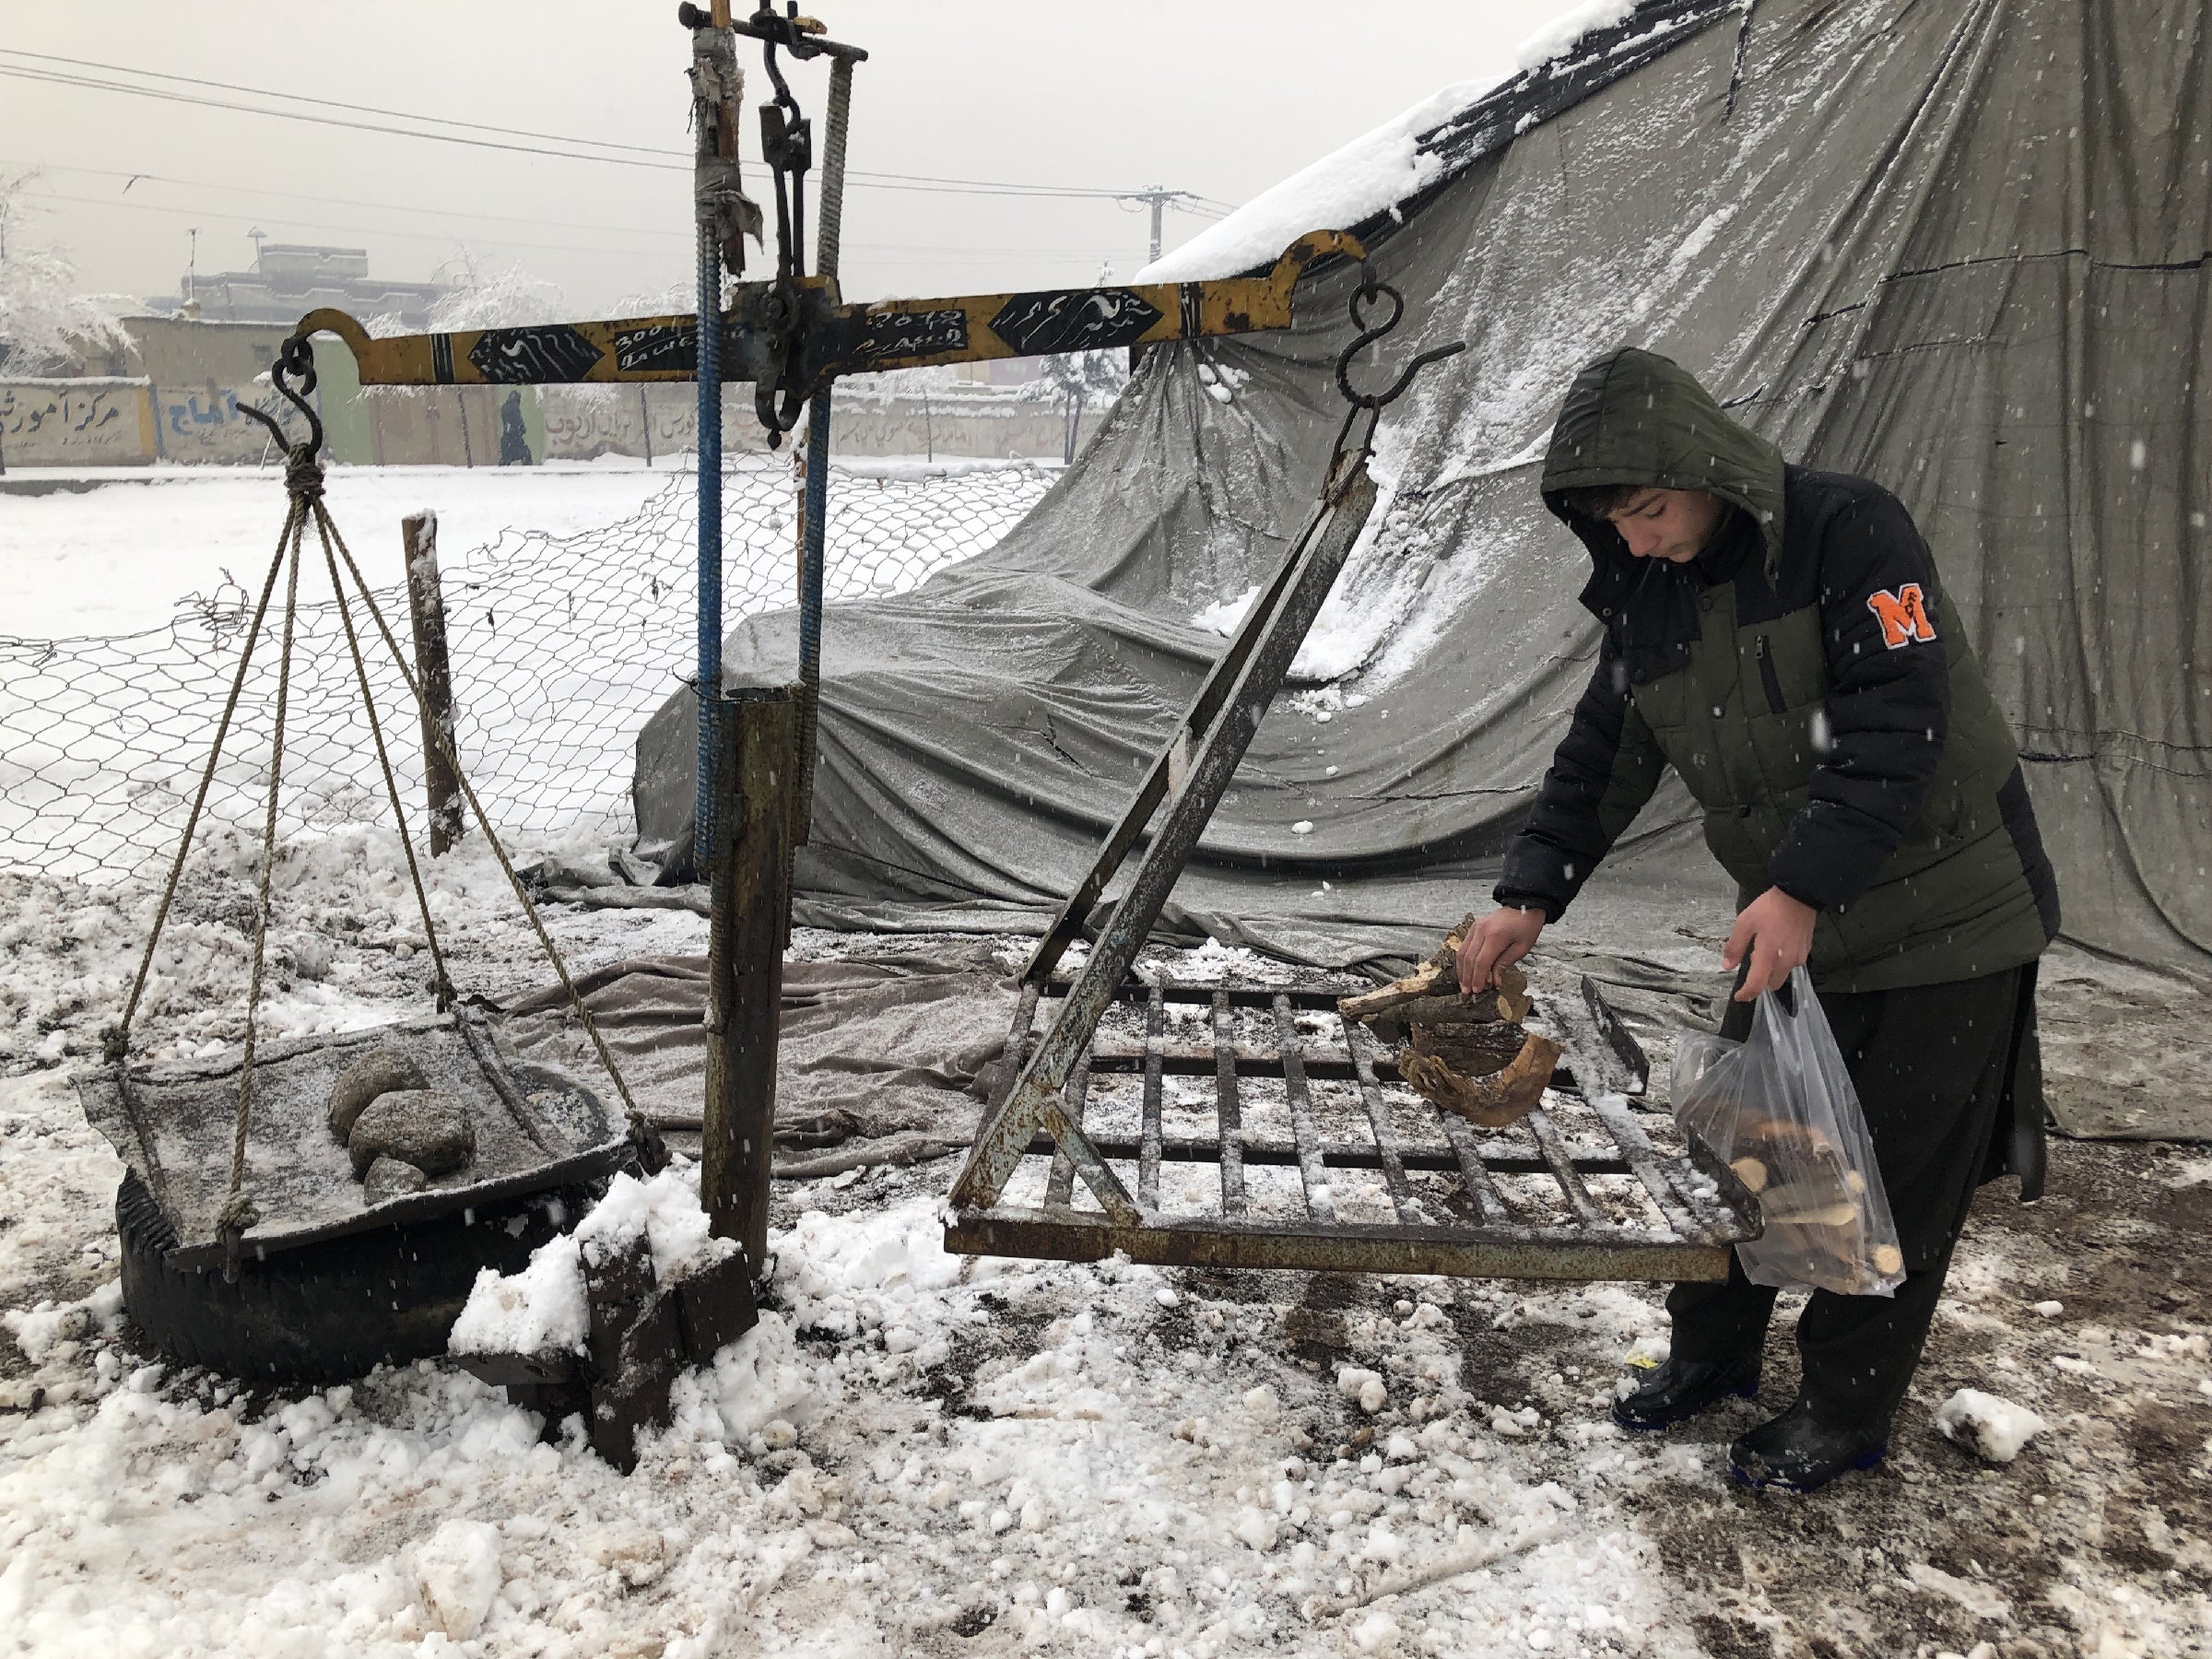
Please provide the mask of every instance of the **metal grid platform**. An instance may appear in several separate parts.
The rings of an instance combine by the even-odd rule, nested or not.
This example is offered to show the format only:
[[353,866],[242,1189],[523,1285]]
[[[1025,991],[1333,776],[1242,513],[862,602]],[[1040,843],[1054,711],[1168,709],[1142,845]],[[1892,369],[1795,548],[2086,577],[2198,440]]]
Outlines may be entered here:
[[[1485,1131],[1415,1095],[1366,1029],[1336,1013],[1337,992],[1248,984],[1128,983],[1119,989],[1062,1090],[1067,1116],[1135,1197],[1142,1218],[1132,1226],[1108,1217],[1049,1134],[1036,1134],[992,1207],[955,1209],[947,1225],[947,1248],[975,1253],[1095,1261],[1114,1253],[1158,1265],[1343,1270],[1553,1279],[1724,1279],[1732,1244],[1758,1234],[1756,1200],[1694,1141],[1685,1156],[1656,1147],[1622,1098],[1576,1087],[1571,1052],[1541,1107],[1508,1131]],[[1025,986],[1009,1040],[1008,1058],[1027,1063],[1069,982]]]

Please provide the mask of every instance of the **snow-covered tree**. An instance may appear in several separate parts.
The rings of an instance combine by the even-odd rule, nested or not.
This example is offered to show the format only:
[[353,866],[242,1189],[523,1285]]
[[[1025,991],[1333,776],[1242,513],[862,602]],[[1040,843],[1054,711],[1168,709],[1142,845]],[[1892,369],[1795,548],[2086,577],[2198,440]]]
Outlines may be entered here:
[[1101,406],[1112,404],[1128,382],[1125,351],[1098,350],[1047,356],[1041,359],[1040,378],[1024,384],[1018,394],[1022,400],[1056,403],[1062,408],[1065,423],[1064,459],[1070,464],[1074,462],[1085,410],[1094,403]]
[[560,321],[566,314],[565,296],[559,286],[532,275],[514,263],[499,268],[486,265],[465,248],[433,272],[432,278],[451,290],[430,309],[429,330],[439,333]]
[[120,318],[124,300],[117,296],[87,294],[77,290],[76,267],[65,253],[36,236],[28,220],[29,186],[38,176],[34,171],[0,171],[0,371],[15,374],[37,374],[62,367],[85,348],[115,348],[128,344]]

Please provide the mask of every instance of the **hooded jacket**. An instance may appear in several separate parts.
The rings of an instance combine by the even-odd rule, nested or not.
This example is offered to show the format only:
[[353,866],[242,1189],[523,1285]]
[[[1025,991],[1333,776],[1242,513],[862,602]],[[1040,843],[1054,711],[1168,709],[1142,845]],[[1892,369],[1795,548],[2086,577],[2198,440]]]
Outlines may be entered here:
[[[1878,991],[1979,977],[2034,960],[2058,930],[2058,900],[2011,736],[1924,542],[1900,502],[1869,480],[1788,465],[1774,446],[1729,418],[1692,377],[1666,358],[1628,347],[1592,363],[1576,378],[1556,427],[1541,485],[1546,501],[1590,549],[1594,570],[1581,600],[1603,626],[1599,663],[1497,884],[1500,901],[1539,905],[1556,920],[1673,765],[1701,809],[1706,843],[1739,886],[1739,906],[1773,886],[1819,911],[1809,967],[1823,992]],[[1564,491],[1619,484],[1710,491],[1734,509],[1703,553],[1687,566],[1634,558],[1612,524],[1571,511]]]

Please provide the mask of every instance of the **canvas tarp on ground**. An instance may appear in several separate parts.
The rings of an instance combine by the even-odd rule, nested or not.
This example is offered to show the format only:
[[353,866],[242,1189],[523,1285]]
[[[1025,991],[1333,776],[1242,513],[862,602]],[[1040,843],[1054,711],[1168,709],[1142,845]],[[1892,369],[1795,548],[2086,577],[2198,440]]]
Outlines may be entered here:
[[[1575,602],[1587,559],[1535,495],[1549,425],[1575,367],[1625,341],[1673,355],[1795,461],[1870,475],[1899,493],[1923,526],[2019,737],[2073,938],[2140,961],[2202,969],[2212,943],[2206,736],[2212,687],[2194,643],[2207,624],[2206,247],[2212,244],[2212,60],[2197,0],[1654,0],[1424,136],[1401,215],[1358,226],[1408,307],[1371,380],[1423,347],[1464,338],[1470,349],[1428,374],[1382,425],[1378,513],[1178,891],[1170,921],[1327,963],[1406,947],[1480,901],[1593,664],[1596,629]],[[1222,641],[1205,626],[1265,579],[1309,508],[1341,407],[1329,379],[1353,274],[1343,265],[1301,283],[1293,330],[1155,349],[1079,464],[1002,544],[902,596],[830,609],[813,838],[799,865],[802,919],[840,924],[1034,926],[1073,883]],[[1671,780],[1574,915],[1610,911],[1615,947],[1654,951],[1697,907],[1728,902]],[[643,818],[688,817],[688,710],[672,707],[640,794]],[[728,649],[734,682],[790,678],[794,622],[782,614],[747,624]]]

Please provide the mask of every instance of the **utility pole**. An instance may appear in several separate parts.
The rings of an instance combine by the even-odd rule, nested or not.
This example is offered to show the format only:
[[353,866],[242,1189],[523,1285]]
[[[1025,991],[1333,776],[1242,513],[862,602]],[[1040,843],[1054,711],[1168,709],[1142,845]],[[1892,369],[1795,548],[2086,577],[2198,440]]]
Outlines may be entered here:
[[1162,241],[1162,218],[1165,206],[1179,200],[1197,200],[1196,194],[1186,191],[1173,190],[1156,184],[1143,190],[1121,194],[1116,197],[1117,201],[1149,205],[1150,212],[1149,258],[1156,263],[1161,255]]

